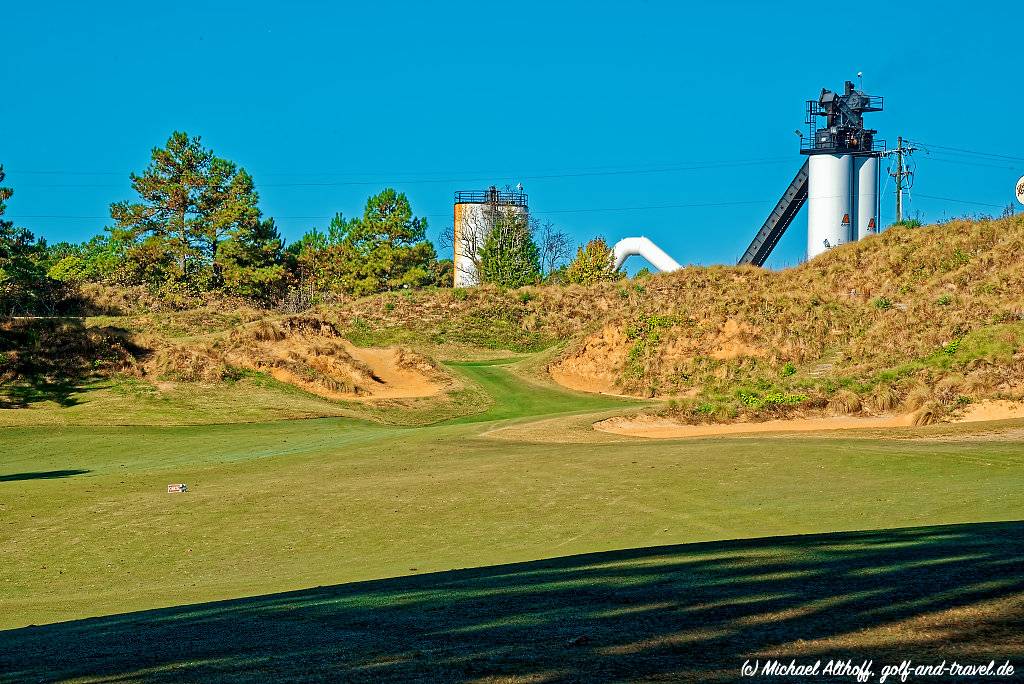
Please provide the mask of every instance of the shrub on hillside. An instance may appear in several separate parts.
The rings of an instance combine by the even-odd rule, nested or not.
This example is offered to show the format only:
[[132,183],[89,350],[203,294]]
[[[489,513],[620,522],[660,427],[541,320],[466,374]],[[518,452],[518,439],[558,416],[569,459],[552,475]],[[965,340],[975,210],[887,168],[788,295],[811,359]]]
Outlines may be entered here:
[[584,246],[579,247],[575,258],[566,269],[564,275],[565,282],[570,284],[591,285],[599,282],[615,280],[621,277],[621,273],[614,268],[611,249],[602,237],[598,237],[591,240]]

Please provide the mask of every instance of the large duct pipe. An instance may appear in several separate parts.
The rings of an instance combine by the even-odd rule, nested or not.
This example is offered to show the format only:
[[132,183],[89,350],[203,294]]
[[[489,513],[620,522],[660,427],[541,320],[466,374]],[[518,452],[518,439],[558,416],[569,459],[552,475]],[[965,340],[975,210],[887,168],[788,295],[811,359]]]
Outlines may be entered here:
[[665,252],[646,237],[632,237],[622,239],[615,244],[613,250],[613,259],[614,269],[618,270],[629,256],[641,256],[662,273],[682,269],[681,265],[673,259]]

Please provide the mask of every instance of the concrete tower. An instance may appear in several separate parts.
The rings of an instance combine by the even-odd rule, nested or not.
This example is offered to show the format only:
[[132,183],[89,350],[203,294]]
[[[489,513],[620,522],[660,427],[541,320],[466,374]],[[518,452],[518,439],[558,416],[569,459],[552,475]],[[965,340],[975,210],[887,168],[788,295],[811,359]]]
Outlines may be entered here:
[[528,199],[526,194],[521,191],[521,185],[517,190],[500,191],[494,185],[485,191],[459,191],[455,193],[454,204],[454,232],[453,236],[454,252],[454,286],[458,288],[479,285],[478,264],[479,250],[501,216],[516,215],[524,220],[528,219]]

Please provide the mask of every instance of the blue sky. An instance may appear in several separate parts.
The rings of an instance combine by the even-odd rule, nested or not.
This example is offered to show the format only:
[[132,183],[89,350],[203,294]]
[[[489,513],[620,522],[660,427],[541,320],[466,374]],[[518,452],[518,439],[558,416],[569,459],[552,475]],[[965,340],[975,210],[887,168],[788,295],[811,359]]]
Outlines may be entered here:
[[[277,3],[255,1],[231,3],[11,3],[4,10],[0,64],[0,157],[15,193],[7,213],[48,240],[82,240],[102,230],[110,201],[131,198],[128,173],[145,167],[151,148],[183,129],[254,174],[264,212],[276,218],[285,238],[295,239],[312,226],[324,226],[335,211],[359,214],[368,195],[390,184],[408,194],[417,213],[428,216],[432,236],[450,224],[453,191],[522,181],[536,216],[553,221],[578,240],[647,235],[682,263],[732,263],[739,256],[801,162],[794,129],[803,128],[803,102],[863,71],[865,91],[885,96],[886,109],[869,120],[892,145],[899,134],[932,146],[916,154],[917,178],[908,212],[929,221],[967,214],[996,213],[1011,200],[1014,181],[1024,172],[1024,141],[1019,124],[1024,105],[1020,52],[1021,18],[1019,3],[885,2],[835,3],[837,10],[813,9],[822,3],[765,3],[599,2]],[[777,250],[771,265],[796,264],[805,250],[806,217],[801,214]],[[894,217],[890,181],[883,199],[883,225]]]

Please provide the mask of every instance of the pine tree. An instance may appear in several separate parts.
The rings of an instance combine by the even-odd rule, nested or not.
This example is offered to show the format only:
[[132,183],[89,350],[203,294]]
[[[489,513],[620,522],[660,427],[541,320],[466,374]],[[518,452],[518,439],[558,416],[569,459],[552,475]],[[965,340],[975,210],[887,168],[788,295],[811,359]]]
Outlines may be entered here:
[[[281,241],[273,226],[264,226],[252,177],[231,161],[217,157],[211,150],[203,148],[199,137],[189,137],[185,132],[173,132],[165,147],[153,149],[150,163],[141,175],[131,174],[132,185],[140,199],[134,202],[125,201],[111,204],[111,215],[117,225],[112,229],[113,238],[130,242],[127,271],[136,279],[150,284],[183,286],[194,291],[222,288],[226,285],[247,290],[247,284],[270,276],[265,258],[280,264]],[[241,271],[249,262],[260,272],[247,274]],[[220,251],[229,243],[232,256],[223,256]],[[231,268],[231,286],[226,281],[225,268]]]
[[520,287],[537,283],[541,278],[540,250],[533,236],[533,228],[525,216],[509,211],[500,211],[479,252],[481,282],[494,284],[505,287]]
[[264,219],[251,227],[247,225],[236,229],[220,248],[215,264],[223,279],[223,289],[231,294],[267,301],[280,292],[286,270],[281,262],[282,241],[273,219]]
[[332,227],[331,241],[338,245],[335,249],[339,276],[344,290],[356,295],[361,295],[429,284],[433,279],[436,253],[432,244],[426,238],[427,220],[414,216],[406,195],[389,188],[368,199],[362,217]]
[[[0,186],[0,313],[10,313],[20,308],[26,310],[32,307],[32,302],[40,293],[40,287],[45,279],[45,273],[40,260],[43,245],[35,239],[34,235],[27,229],[15,226],[13,222],[2,218],[6,211],[6,203],[13,195],[13,189]],[[0,184],[7,178],[4,169],[0,165]]]

